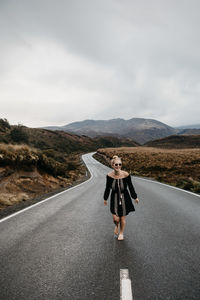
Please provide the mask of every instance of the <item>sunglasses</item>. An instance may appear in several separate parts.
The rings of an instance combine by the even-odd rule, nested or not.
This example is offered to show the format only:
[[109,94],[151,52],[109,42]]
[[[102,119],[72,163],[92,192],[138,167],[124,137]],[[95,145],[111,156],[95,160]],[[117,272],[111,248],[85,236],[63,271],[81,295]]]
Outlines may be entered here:
[[115,163],[115,166],[122,166],[122,164],[120,163]]

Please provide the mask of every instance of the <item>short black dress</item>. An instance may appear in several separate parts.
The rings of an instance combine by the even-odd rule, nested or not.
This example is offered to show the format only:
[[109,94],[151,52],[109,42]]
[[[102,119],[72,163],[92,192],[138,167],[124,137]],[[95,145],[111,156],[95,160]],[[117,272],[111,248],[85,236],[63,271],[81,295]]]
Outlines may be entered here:
[[135,210],[134,206],[132,202],[131,197],[135,199],[137,198],[137,195],[134,188],[131,180],[131,176],[129,175],[126,177],[118,179],[115,179],[107,175],[106,180],[106,186],[104,194],[104,200],[107,200],[109,196],[110,192],[110,190],[112,190],[111,194],[110,205],[110,209],[111,213],[116,215],[120,217],[128,215],[128,213]]

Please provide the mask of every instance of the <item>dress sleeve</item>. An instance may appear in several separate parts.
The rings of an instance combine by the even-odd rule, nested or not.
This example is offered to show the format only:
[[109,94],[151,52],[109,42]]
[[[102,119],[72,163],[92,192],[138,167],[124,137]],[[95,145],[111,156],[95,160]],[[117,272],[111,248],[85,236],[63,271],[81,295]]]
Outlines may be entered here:
[[137,194],[136,193],[133,185],[131,180],[131,176],[129,175],[127,178],[127,182],[130,193],[132,198],[135,199],[137,198]]
[[107,200],[109,196],[110,192],[110,188],[111,188],[109,176],[107,176],[106,179],[106,187],[104,193],[104,200]]

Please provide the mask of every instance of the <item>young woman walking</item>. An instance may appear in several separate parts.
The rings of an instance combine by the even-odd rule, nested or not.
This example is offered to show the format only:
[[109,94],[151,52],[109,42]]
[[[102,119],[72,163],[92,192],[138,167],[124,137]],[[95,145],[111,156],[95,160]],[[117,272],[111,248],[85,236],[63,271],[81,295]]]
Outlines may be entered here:
[[[131,197],[135,199],[135,203],[138,204],[139,200],[136,193],[131,180],[131,177],[128,172],[121,170],[122,164],[122,159],[117,156],[113,156],[111,163],[113,170],[107,175],[106,180],[106,186],[104,194],[104,205],[107,205],[107,200],[109,196],[111,190],[112,190],[111,194],[110,205],[110,210],[113,216],[113,221],[115,225],[114,233],[115,237],[118,237],[118,240],[123,240],[124,238],[123,234],[124,232],[126,221],[126,216],[130,212],[135,210],[134,206],[132,202]],[[130,195],[129,193],[130,190]]]

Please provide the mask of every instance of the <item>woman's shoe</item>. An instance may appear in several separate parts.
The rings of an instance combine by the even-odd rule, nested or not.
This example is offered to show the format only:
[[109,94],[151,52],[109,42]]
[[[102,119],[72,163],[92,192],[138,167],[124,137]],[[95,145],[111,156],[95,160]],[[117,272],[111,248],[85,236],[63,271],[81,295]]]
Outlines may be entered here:
[[114,238],[118,238],[118,234],[115,234],[114,232]]
[[124,240],[124,238],[123,234],[119,234],[118,239],[119,240]]

